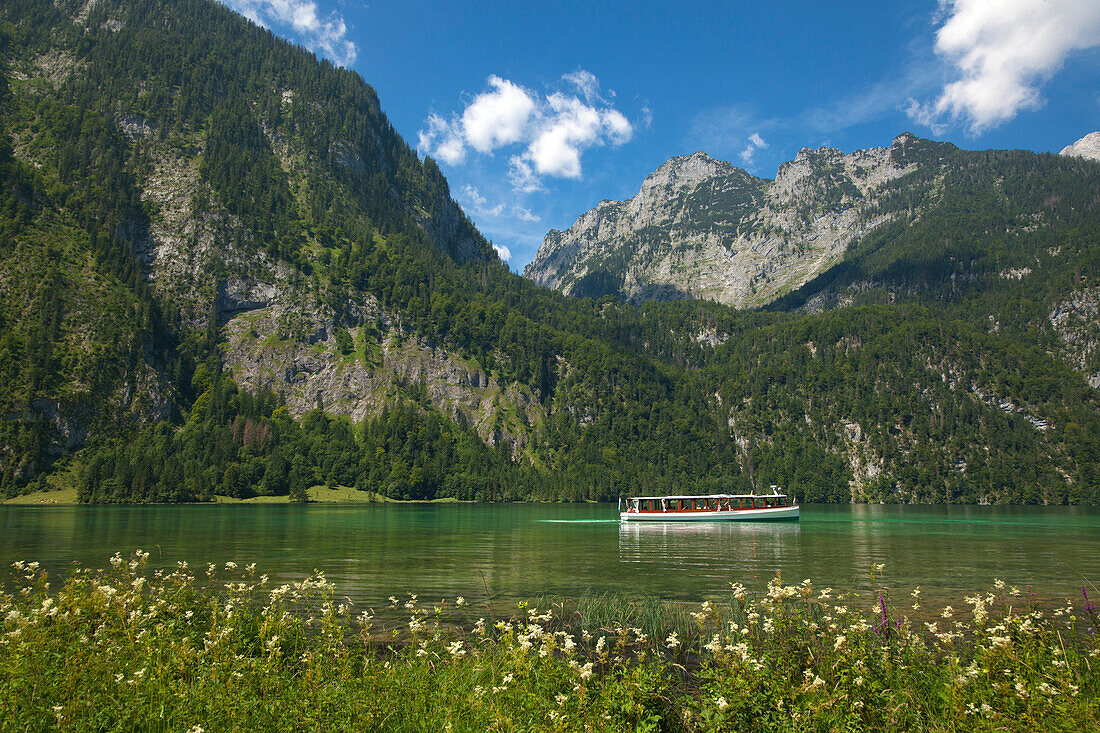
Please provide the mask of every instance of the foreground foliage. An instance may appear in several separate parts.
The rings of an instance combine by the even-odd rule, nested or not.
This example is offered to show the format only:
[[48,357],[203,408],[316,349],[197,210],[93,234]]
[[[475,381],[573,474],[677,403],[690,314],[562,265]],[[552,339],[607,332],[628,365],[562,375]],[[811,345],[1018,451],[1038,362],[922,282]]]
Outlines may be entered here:
[[273,588],[267,577],[233,563],[194,572],[181,562],[175,569],[150,570],[140,549],[128,562],[117,554],[107,570],[76,569],[61,588],[53,587],[37,563],[15,563],[14,592],[0,599],[4,635],[0,639],[0,730],[105,729],[214,731],[234,729],[297,730],[956,730],[1095,729],[1100,721],[1100,648],[1095,637],[1096,613],[1091,604],[1041,611],[1030,597],[998,580],[992,592],[976,594],[954,609],[921,610],[918,589],[905,599],[905,615],[884,591],[874,600],[814,589],[809,581],[786,587],[777,576],[759,598],[733,584],[728,602],[708,601],[693,609],[606,597],[534,607],[523,602],[511,617],[485,620],[463,600],[422,602],[412,594],[378,613],[356,611],[321,573]]

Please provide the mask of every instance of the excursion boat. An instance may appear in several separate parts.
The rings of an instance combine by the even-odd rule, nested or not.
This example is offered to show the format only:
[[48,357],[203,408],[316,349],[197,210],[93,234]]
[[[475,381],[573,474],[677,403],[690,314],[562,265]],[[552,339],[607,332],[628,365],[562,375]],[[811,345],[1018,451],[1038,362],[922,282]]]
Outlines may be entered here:
[[771,494],[758,494],[642,497],[619,498],[620,521],[654,521],[663,522],[686,521],[766,521],[799,519],[799,507],[792,497],[780,493],[778,487],[773,485]]

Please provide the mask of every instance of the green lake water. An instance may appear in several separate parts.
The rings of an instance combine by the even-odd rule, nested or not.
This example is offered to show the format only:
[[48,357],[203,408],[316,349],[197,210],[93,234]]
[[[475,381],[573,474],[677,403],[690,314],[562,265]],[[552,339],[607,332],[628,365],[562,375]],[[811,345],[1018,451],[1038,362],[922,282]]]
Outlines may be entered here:
[[687,601],[721,597],[733,581],[761,590],[778,571],[788,583],[806,579],[841,590],[871,590],[870,567],[885,563],[885,584],[904,593],[919,585],[925,602],[961,601],[963,594],[990,588],[995,577],[1023,588],[1029,584],[1046,599],[1079,598],[1084,579],[1100,584],[1100,510],[1059,507],[804,506],[800,523],[619,524],[614,505],[442,505],[261,505],[0,507],[0,562],[5,566],[18,559],[39,561],[54,574],[63,574],[73,561],[102,568],[114,551],[148,550],[152,565],[256,562],[277,583],[323,569],[340,591],[361,606],[384,606],[386,596],[418,593],[422,599],[465,597],[473,601],[509,601],[551,594],[573,597],[589,591],[612,591]]

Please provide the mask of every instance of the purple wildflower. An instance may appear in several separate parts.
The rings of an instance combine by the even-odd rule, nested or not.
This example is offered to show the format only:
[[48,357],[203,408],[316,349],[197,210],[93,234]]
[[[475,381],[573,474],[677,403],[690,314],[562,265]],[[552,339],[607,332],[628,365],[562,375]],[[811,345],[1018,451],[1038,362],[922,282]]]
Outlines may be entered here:
[[[881,619],[879,624],[874,627],[874,631],[880,635],[885,639],[889,638],[891,630],[889,625],[888,612],[884,593],[880,592],[879,596],[880,610],[880,615]],[[899,620],[899,629],[900,627],[900,618]]]
[[1088,631],[1091,635],[1095,633],[1094,629],[1100,619],[1097,614],[1095,604],[1090,601],[1087,594],[1087,589],[1083,585],[1082,590],[1084,601],[1083,611],[1088,617],[1093,625],[1088,628]]

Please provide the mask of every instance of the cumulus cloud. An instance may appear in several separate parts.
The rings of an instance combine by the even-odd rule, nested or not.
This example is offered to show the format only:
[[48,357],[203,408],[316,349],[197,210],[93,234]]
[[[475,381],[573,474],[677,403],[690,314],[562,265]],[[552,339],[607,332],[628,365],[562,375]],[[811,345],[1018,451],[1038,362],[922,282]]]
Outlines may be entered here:
[[745,166],[752,166],[755,153],[758,149],[765,149],[769,147],[767,143],[758,132],[753,132],[748,138],[746,146],[740,153],[740,158]]
[[945,121],[965,121],[973,133],[977,133],[1009,121],[1020,111],[1039,107],[1043,103],[1040,91],[1043,84],[1061,68],[1070,53],[1100,45],[1100,3],[1093,0],[941,0],[942,25],[936,33],[935,53],[949,65],[953,77],[934,101],[909,100],[906,110],[912,119],[933,129],[942,128]]
[[546,94],[539,94],[498,76],[490,76],[487,83],[490,89],[474,97],[461,113],[446,119],[435,113],[428,116],[425,127],[419,133],[418,149],[452,165],[464,163],[468,148],[484,155],[490,155],[498,149],[521,145],[523,149],[509,157],[509,179],[518,191],[531,192],[542,188],[541,179],[545,176],[578,179],[582,177],[581,156],[586,149],[607,144],[617,146],[630,140],[634,130],[629,120],[600,96],[598,79],[588,71],[579,70],[563,77],[579,94],[556,91]]
[[518,142],[523,139],[537,106],[537,100],[520,86],[494,75],[489,77],[488,82],[495,90],[477,96],[464,111],[461,118],[461,130],[467,143],[480,153],[490,153],[497,147]]
[[277,32],[289,31],[295,40],[300,42],[315,52],[341,66],[350,66],[357,58],[357,46],[347,38],[347,25],[341,16],[334,11],[325,16],[321,15],[315,2],[311,0],[225,0],[227,5],[256,23]]

